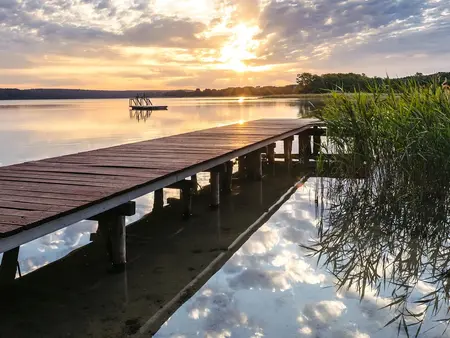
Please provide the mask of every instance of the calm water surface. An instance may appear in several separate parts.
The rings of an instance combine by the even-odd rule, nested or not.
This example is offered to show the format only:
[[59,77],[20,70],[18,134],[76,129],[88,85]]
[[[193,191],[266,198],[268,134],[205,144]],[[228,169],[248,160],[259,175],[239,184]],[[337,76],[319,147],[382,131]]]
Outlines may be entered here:
[[[317,264],[317,258],[309,257],[309,252],[298,244],[311,245],[312,240],[317,240],[318,211],[322,205],[315,202],[316,194],[321,184],[321,178],[310,178],[304,186],[300,187],[282,207],[270,218],[198,292],[171,316],[154,337],[159,338],[207,337],[212,338],[239,337],[322,337],[336,338],[403,337],[407,336],[403,330],[397,331],[397,325],[384,326],[395,316],[394,312],[385,306],[392,302],[391,294],[393,290],[389,285],[378,294],[374,289],[367,288],[365,297],[361,301],[359,292],[353,286],[348,289],[337,290],[335,286],[336,281],[327,268]],[[445,331],[445,325],[440,325],[434,320],[438,317],[424,322],[420,337],[449,337],[450,333]],[[432,291],[432,285],[419,282],[411,297],[416,300]],[[440,313],[447,318],[445,306]]]
[[[317,207],[315,199],[320,179],[312,178],[299,188],[272,218],[262,226],[198,292],[171,316],[155,336],[159,338],[208,337],[325,337],[342,338],[397,337],[397,328],[393,326],[383,327],[394,315],[390,309],[380,309],[391,301],[389,287],[378,296],[374,290],[368,290],[363,301],[354,288],[338,291],[334,286],[335,280],[326,267],[317,266],[317,259],[307,256],[307,252],[298,244],[307,244],[317,237]],[[154,104],[169,104],[169,110],[150,114],[129,114],[126,100],[81,100],[0,102],[0,163],[5,165],[164,136],[241,121],[260,118],[281,117],[293,118],[309,113],[312,107],[307,101],[287,100],[191,99],[159,99]],[[88,243],[90,233],[95,232],[96,223],[84,221],[22,246],[20,253],[21,273],[27,273],[47,264]],[[137,215],[128,219],[130,223],[152,210],[152,194],[139,198]],[[443,331],[442,325],[433,329],[435,323],[427,320],[422,331],[421,337],[440,337]],[[420,283],[413,298],[417,299],[432,290],[429,284]],[[207,176],[202,176],[202,183],[207,182]]]
[[[243,121],[265,118],[294,118],[309,114],[313,108],[312,102],[293,99],[250,99],[234,98],[218,99],[214,98],[194,99],[154,99],[154,105],[169,105],[169,111],[156,111],[150,114],[144,112],[132,113],[128,111],[128,100],[120,99],[98,100],[50,100],[28,101],[0,101],[0,162],[2,166],[116,145],[161,137]],[[90,234],[96,230],[96,223],[84,221],[66,228],[22,246],[19,257],[21,272],[25,274],[64,256],[71,251],[88,243]],[[136,220],[151,211],[153,198],[152,193],[137,200],[137,212],[135,216],[128,218],[128,222]],[[167,191],[165,197],[177,196],[175,191]],[[208,177],[204,175],[200,177],[200,184],[206,183]]]

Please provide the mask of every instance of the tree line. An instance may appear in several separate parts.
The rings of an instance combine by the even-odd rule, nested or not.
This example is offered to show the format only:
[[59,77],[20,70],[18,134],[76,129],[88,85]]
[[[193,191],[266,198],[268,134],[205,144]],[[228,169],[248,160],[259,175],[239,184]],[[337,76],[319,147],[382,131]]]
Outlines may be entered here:
[[[331,73],[319,75],[310,73],[302,73],[297,75],[296,84],[284,86],[258,86],[230,87],[222,89],[215,89],[177,90],[127,90],[121,91],[99,90],[64,89],[29,89],[23,90],[12,88],[8,88],[0,89],[0,100],[48,99],[87,99],[130,98],[136,96],[136,94],[144,94],[150,97],[175,97],[179,98],[188,97],[227,97],[254,96],[258,97],[284,95],[325,93],[333,90],[337,90],[347,92],[351,92],[355,90],[368,91],[370,86],[383,83],[386,79],[381,77],[370,77],[364,74],[348,73]],[[427,75],[420,73],[411,76],[390,79],[391,83],[396,86],[411,80],[417,81],[420,85],[425,85],[437,79],[443,83],[448,79],[450,80],[450,73],[443,72]]]
[[389,80],[391,85],[395,88],[412,80],[416,82],[420,85],[427,85],[434,81],[438,81],[444,85],[450,77],[450,73],[444,72],[426,75],[419,73],[410,76],[394,78],[370,77],[363,73],[362,74],[350,73],[331,73],[320,75],[308,73],[305,72],[297,75],[297,89],[298,93],[325,93],[331,91],[336,91],[352,92],[356,90],[359,91],[369,91],[370,87],[384,83]]
[[130,98],[135,96],[144,94],[149,97],[176,97],[180,98],[187,97],[225,97],[248,96],[263,96],[278,95],[295,94],[297,91],[297,85],[289,85],[280,87],[274,86],[261,86],[253,87],[249,86],[243,87],[231,87],[223,89],[213,89],[179,90],[163,90],[117,91],[95,90],[65,89],[28,89],[24,90],[16,89],[0,89],[0,100],[22,100],[45,99],[96,99],[119,98]]

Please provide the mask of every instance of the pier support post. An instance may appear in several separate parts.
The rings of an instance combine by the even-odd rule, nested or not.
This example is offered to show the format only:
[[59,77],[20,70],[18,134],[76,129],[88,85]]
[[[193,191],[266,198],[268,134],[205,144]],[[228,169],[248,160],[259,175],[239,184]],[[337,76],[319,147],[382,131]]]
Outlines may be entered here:
[[17,270],[18,258],[20,246],[13,249],[5,252],[4,251],[0,267],[0,285],[11,283],[15,278]]
[[321,137],[319,133],[319,130],[317,126],[314,126],[313,129],[314,132],[313,137],[313,153],[315,156],[319,155],[321,144]]
[[210,177],[211,197],[211,201],[210,206],[213,208],[217,208],[220,204],[220,170],[219,168],[215,168],[210,172],[211,178]]
[[192,194],[193,184],[191,183],[189,184],[185,184],[185,185],[181,190],[181,197],[183,205],[183,218],[187,219],[188,218],[192,215]]
[[230,193],[232,190],[232,185],[233,165],[233,161],[229,161],[224,164],[225,168],[220,177],[221,179],[221,188],[224,193]]
[[275,151],[276,145],[275,143],[267,146],[267,155],[268,163],[270,164],[274,164],[275,162]]
[[285,139],[284,142],[284,157],[285,163],[289,166],[291,166],[292,162],[292,144],[294,137],[292,136],[290,137]]
[[242,156],[238,158],[238,170],[239,176],[240,178],[244,178],[246,176],[247,158],[243,156]]
[[154,202],[153,211],[159,211],[163,209],[164,205],[164,196],[163,189],[159,189],[154,192]]
[[192,192],[195,185],[195,184],[191,177],[191,180],[182,180],[168,186],[167,188],[174,189],[179,189],[180,191],[180,195],[183,206],[183,218],[187,219],[188,218],[192,215]]
[[248,177],[254,180],[261,180],[263,175],[262,171],[262,167],[261,154],[262,150],[258,150],[249,154],[248,159]]
[[198,191],[198,181],[197,176],[196,174],[191,176],[192,188],[192,193],[197,193]]
[[131,216],[135,214],[136,208],[135,202],[131,201],[98,215],[91,219],[98,221],[98,227],[102,237],[106,240],[106,245],[114,271],[119,272],[125,270],[126,260],[126,239],[125,216]]
[[299,163],[303,165],[307,165],[311,156],[311,145],[310,136],[307,132],[303,132],[299,134],[298,133],[298,138],[299,158]]

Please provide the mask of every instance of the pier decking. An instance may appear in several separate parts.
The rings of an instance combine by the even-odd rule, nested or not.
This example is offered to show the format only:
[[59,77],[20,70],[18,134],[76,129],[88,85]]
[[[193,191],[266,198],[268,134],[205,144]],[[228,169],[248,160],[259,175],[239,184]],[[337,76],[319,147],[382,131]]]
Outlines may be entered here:
[[[129,144],[8,166],[0,168],[0,253],[10,251],[25,243],[82,220],[107,218],[109,223],[119,222],[124,229],[124,216],[131,212],[122,207],[128,202],[143,195],[169,186],[204,171],[212,171],[211,179],[213,191],[218,179],[218,166],[222,166],[233,159],[254,153],[261,154],[267,147],[280,140],[288,140],[285,144],[286,157],[289,161],[293,136],[312,128],[318,121],[312,119],[265,119],[230,125]],[[111,220],[111,210],[116,210],[121,219]]]

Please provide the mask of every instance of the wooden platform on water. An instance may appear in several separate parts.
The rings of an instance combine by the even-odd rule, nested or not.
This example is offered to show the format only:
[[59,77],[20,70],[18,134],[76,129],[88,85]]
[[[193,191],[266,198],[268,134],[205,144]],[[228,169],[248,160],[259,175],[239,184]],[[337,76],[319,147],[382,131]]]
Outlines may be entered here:
[[8,251],[30,241],[82,220],[88,219],[119,206],[145,194],[161,189],[203,171],[207,171],[217,166],[265,147],[277,141],[289,138],[314,126],[318,122],[313,119],[265,119],[230,125],[129,144],[8,166],[0,168],[0,253]]
[[168,110],[168,106],[160,106],[150,105],[148,106],[130,106],[131,110],[145,110],[149,111],[158,110]]

